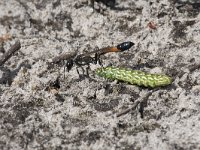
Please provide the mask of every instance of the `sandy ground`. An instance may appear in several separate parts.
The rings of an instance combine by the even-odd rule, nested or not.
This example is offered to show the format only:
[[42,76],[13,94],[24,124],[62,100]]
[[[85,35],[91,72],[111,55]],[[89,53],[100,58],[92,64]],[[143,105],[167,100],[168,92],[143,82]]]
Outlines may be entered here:
[[[87,0],[0,0],[0,36],[7,34],[12,35],[12,40],[5,42],[3,49],[7,50],[16,40],[20,40],[22,48],[0,68],[0,149],[98,149],[104,150],[121,149],[132,149],[161,150],[176,149],[180,150],[187,149],[200,149],[200,65],[200,48],[199,44],[200,34],[200,3],[196,0],[181,0],[177,1],[169,0],[152,0],[148,2],[144,0],[118,0],[114,9],[106,6],[101,3],[95,3],[95,11],[88,5]],[[154,73],[161,73],[169,75],[174,79],[172,85],[162,88],[150,89],[103,79],[94,75],[94,69],[100,67],[99,65],[91,64],[90,77],[83,75],[79,67],[80,75],[78,74],[75,65],[70,72],[65,72],[65,79],[62,65],[49,66],[49,61],[54,57],[62,53],[70,53],[75,51],[79,54],[91,51],[96,47],[100,48],[119,44],[125,41],[133,41],[136,45],[124,53],[110,53],[100,57],[104,66],[122,66]],[[120,117],[116,117],[116,114],[130,107],[139,99],[145,99],[143,117],[139,113],[139,108]],[[56,90],[51,87],[59,76],[60,88]],[[150,29],[147,24],[152,21],[156,25],[156,29]]]

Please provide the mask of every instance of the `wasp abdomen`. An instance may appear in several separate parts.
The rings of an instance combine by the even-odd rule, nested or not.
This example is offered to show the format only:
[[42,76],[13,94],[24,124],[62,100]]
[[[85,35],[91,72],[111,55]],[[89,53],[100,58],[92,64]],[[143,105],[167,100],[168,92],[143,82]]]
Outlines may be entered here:
[[117,49],[121,50],[119,51],[124,51],[130,49],[134,44],[135,43],[128,41],[130,42],[125,42],[118,45],[117,44]]

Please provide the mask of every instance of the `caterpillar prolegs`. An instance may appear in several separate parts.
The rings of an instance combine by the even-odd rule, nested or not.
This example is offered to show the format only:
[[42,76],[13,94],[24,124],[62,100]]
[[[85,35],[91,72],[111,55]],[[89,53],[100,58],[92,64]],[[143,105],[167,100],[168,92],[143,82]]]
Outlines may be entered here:
[[109,79],[117,80],[127,82],[131,84],[134,84],[139,86],[150,87],[154,88],[155,87],[164,86],[168,85],[172,83],[172,78],[166,75],[156,74],[151,74],[143,72],[138,70],[134,70],[126,68],[110,67],[106,67],[104,68],[100,68],[96,69],[96,74],[99,76]]

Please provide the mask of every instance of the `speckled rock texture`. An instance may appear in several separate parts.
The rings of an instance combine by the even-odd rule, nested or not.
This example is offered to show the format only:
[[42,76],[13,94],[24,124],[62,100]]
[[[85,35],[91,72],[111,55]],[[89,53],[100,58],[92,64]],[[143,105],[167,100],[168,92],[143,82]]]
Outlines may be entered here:
[[[4,42],[3,48],[7,50],[15,41],[20,40],[22,46],[19,52],[12,56],[0,69],[0,149],[4,150],[11,149],[15,150],[28,149],[54,149],[58,150],[65,149],[73,150],[77,149],[88,150],[140,149],[145,150],[189,150],[200,149],[200,41],[200,2],[196,0],[190,1],[176,0],[116,0],[115,8],[100,1],[94,3],[94,9],[89,5],[87,0],[0,0],[0,36],[7,34],[13,36],[11,40]],[[88,66],[83,66],[83,70],[78,67],[79,75],[75,64],[69,72],[64,72],[64,64],[58,65],[50,63],[52,58],[61,54],[75,52],[80,54],[92,51],[97,47],[114,46],[125,41],[132,41],[136,45],[127,51],[119,53],[108,53],[100,57],[103,66],[114,66],[131,68],[148,72],[166,74],[173,78],[173,83],[169,86],[155,89],[139,87],[125,83],[106,80],[95,75],[94,70],[102,66],[98,64],[90,64],[89,77],[83,71]],[[130,107],[139,99],[147,99],[136,108],[127,114],[118,117],[115,115]]]

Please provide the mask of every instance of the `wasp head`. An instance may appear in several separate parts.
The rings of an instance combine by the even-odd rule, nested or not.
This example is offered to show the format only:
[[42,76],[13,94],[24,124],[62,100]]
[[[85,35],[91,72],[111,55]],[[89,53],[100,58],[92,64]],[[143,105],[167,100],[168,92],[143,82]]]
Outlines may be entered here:
[[67,70],[69,73],[69,69],[70,71],[73,66],[73,59],[69,59],[66,64]]

